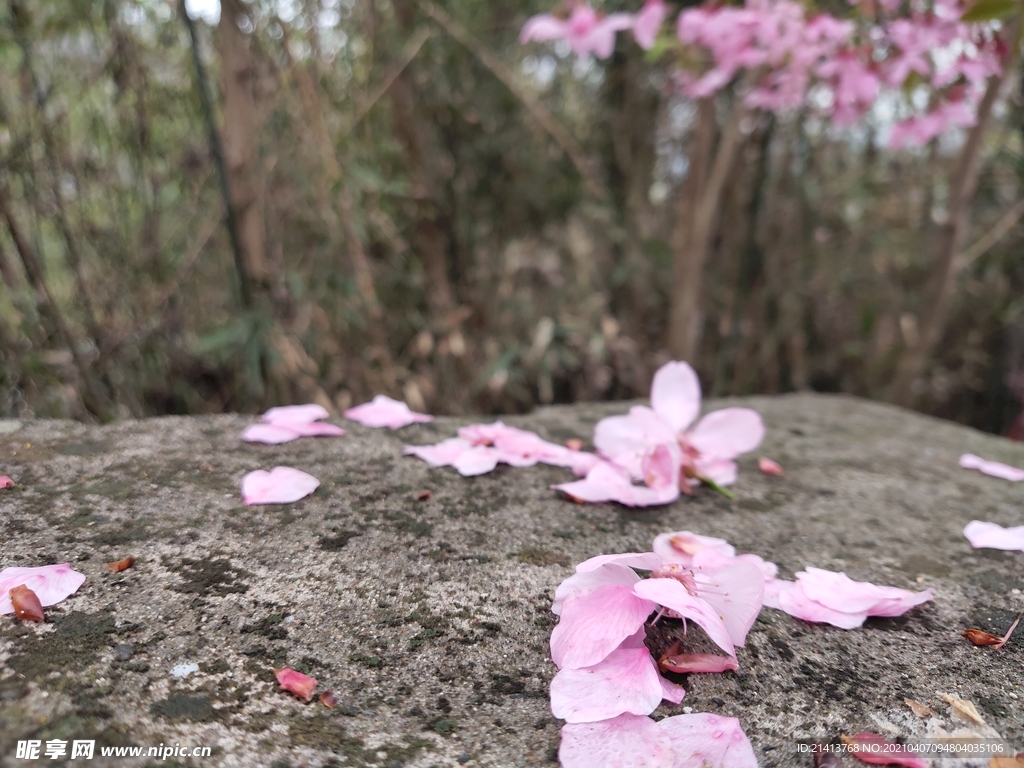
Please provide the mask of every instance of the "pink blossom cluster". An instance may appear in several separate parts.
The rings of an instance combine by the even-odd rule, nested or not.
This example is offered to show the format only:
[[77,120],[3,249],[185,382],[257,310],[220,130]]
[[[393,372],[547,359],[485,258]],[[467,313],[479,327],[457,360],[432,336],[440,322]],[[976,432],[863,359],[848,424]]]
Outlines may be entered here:
[[[551,636],[551,656],[559,670],[551,684],[552,713],[565,721],[559,755],[562,766],[617,765],[616,756],[647,754],[651,761],[634,764],[668,766],[757,766],[752,749],[736,719],[704,714],[675,716],[656,724],[647,717],[664,699],[679,704],[686,692],[662,676],[660,669],[679,672],[717,672],[737,668],[736,647],[741,647],[761,607],[765,576],[755,563],[725,556],[722,567],[703,569],[692,564],[692,557],[670,550],[668,560],[656,552],[596,556],[584,562],[557,588],[552,611],[561,617]],[[653,623],[664,617],[694,623],[728,655],[677,653],[682,643],[677,643],[656,661],[645,643],[647,622],[654,613]],[[704,541],[721,542],[685,534],[699,551]],[[635,570],[650,571],[651,577],[643,580]]]
[[670,503],[702,482],[724,487],[735,482],[738,470],[735,457],[755,449],[763,439],[764,427],[760,416],[752,409],[733,407],[711,412],[698,420],[701,408],[700,383],[694,370],[686,362],[668,362],[657,371],[652,381],[651,406],[635,406],[625,415],[605,418],[596,425],[593,440],[602,460],[594,465],[583,480],[552,486],[575,499],[588,502],[615,501],[630,506],[644,506]]
[[[550,689],[553,716],[565,720],[559,757],[563,766],[632,765],[739,768],[757,765],[749,744],[737,720],[704,714],[675,716],[655,723],[647,717],[665,700],[679,704],[686,692],[661,673],[718,673],[739,668],[737,653],[763,605],[780,609],[800,619],[851,629],[860,626],[868,616],[897,616],[934,597],[931,588],[920,592],[853,581],[843,574],[810,567],[798,574],[795,583],[777,578],[778,568],[755,554],[740,554],[724,539],[680,531],[656,536],[650,552],[601,555],[585,561],[556,590],[551,611],[560,617],[550,640],[551,657],[558,669]],[[656,658],[647,645],[647,629],[662,620],[682,620],[678,640]],[[727,655],[687,652],[683,645],[693,642],[686,628],[690,621]],[[621,763],[614,759],[628,754],[642,755],[647,762]],[[637,571],[651,573],[645,579]]]
[[[931,94],[926,110],[903,117],[894,127],[888,141],[893,148],[924,144],[951,127],[972,125],[986,79],[1002,69],[1002,49],[990,24],[964,23],[960,19],[971,4],[966,0],[914,0],[905,6],[896,0],[873,3],[856,20],[809,12],[805,4],[791,0],[747,0],[743,7],[712,3],[685,9],[676,19],[674,44],[680,45],[676,80],[684,93],[694,98],[708,98],[732,82],[741,71],[750,73],[751,84],[744,95],[747,106],[777,112],[809,106],[811,89],[818,86],[829,117],[839,127],[849,126],[869,112],[885,88],[894,93],[909,85],[925,85]],[[653,47],[669,14],[664,0],[647,0],[640,13],[601,15],[585,2],[571,2],[567,17],[545,14],[531,18],[521,31],[520,42],[565,39],[576,54],[591,53],[603,59],[612,53],[617,32],[629,29],[644,49]]]

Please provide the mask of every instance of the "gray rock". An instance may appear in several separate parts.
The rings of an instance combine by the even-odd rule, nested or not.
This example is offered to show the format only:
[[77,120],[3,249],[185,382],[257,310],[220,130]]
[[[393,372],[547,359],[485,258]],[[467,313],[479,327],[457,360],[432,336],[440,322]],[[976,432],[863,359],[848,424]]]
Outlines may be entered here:
[[[99,757],[99,746],[211,746],[214,756],[194,762],[205,766],[440,765],[516,766],[552,761],[561,724],[551,717],[546,692],[554,670],[548,658],[551,593],[577,562],[597,554],[648,549],[655,534],[680,528],[720,537],[778,563],[785,578],[807,565],[845,571],[854,579],[915,589],[934,586],[937,599],[898,619],[871,619],[862,630],[842,631],[765,610],[752,629],[737,673],[689,676],[682,706],[662,705],[657,715],[705,710],[739,717],[764,766],[811,766],[796,743],[863,731],[918,737],[932,727],[904,705],[904,696],[932,705],[940,721],[956,727],[937,691],[972,700],[990,725],[1008,739],[1024,742],[1024,633],[1001,650],[973,647],[960,634],[972,626],[1002,634],[1023,605],[1024,554],[971,549],[961,531],[972,518],[1020,526],[1023,487],[958,468],[961,452],[1024,466],[1024,447],[959,426],[847,397],[797,395],[739,401],[762,412],[769,431],[761,451],[786,467],[786,478],[762,476],[753,455],[743,458],[734,502],[704,488],[666,508],[642,510],[571,503],[547,487],[571,478],[567,470],[541,466],[466,478],[401,455],[401,444],[437,442],[466,422],[448,418],[394,432],[346,424],[349,435],[268,446],[243,444],[238,437],[250,417],[165,418],[92,427],[69,422],[28,421],[15,433],[0,435],[0,471],[17,478],[18,487],[0,492],[0,567],[71,561],[88,579],[77,594],[48,610],[44,625],[28,625],[0,616],[0,764],[14,766],[18,739],[96,739],[97,755],[89,765],[142,765],[148,761]],[[316,475],[323,484],[313,496],[289,506],[244,507],[237,488],[246,471],[289,465]],[[557,441],[590,435],[597,419],[626,407],[623,403],[550,408],[507,421]],[[285,664],[309,673],[341,699],[334,709],[296,699],[278,688],[273,670]],[[171,679],[166,670],[194,659],[203,673]],[[111,574],[105,562],[136,556],[133,568]]]

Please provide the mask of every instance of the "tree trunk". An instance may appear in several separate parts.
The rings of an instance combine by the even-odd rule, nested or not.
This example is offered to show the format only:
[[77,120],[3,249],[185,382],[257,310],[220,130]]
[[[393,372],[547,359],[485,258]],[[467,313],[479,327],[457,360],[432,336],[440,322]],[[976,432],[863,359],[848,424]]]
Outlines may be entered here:
[[669,350],[675,359],[695,362],[699,347],[702,312],[701,308],[702,274],[712,243],[726,179],[730,173],[742,139],[740,124],[745,113],[741,98],[738,94],[732,114],[711,161],[716,130],[715,104],[713,98],[698,101],[698,111],[689,154],[690,164],[687,177],[676,203],[676,219],[671,238],[673,257],[673,281],[669,325]]
[[264,191],[260,166],[258,129],[259,125],[255,91],[256,69],[248,38],[238,26],[237,19],[247,10],[241,0],[222,0],[216,41],[221,61],[224,105],[223,140],[224,154],[228,172],[231,199],[248,276],[257,283],[265,283],[267,278],[265,251]]

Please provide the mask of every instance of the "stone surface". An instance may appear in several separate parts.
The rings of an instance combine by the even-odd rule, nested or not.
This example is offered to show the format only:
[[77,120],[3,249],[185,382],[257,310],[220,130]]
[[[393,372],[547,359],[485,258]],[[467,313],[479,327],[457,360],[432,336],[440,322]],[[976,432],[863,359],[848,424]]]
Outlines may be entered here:
[[[211,759],[155,761],[95,758],[80,765],[324,766],[513,766],[546,764],[554,758],[560,725],[548,712],[547,688],[554,671],[547,655],[552,591],[577,562],[596,554],[647,549],[656,533],[681,529],[728,538],[737,548],[776,561],[787,578],[807,564],[847,572],[852,578],[910,588],[935,587],[936,600],[899,619],[871,619],[863,629],[847,631],[803,623],[766,608],[752,630],[737,673],[689,676],[682,706],[662,705],[659,716],[691,709],[739,716],[763,766],[811,766],[795,742],[866,730],[902,736],[922,735],[929,726],[904,704],[904,696],[932,705],[941,721],[954,726],[937,691],[969,698],[997,731],[1024,744],[1024,632],[1002,650],[972,647],[960,634],[970,625],[1001,634],[1023,605],[1024,554],[971,549],[961,532],[972,518],[1022,525],[1023,487],[958,468],[962,451],[1023,466],[1024,447],[958,426],[853,398],[799,395],[742,400],[762,413],[769,430],[762,451],[787,468],[784,479],[758,474],[755,455],[744,457],[734,502],[706,489],[662,509],[573,504],[547,487],[570,478],[567,470],[541,466],[467,478],[401,455],[402,442],[429,443],[451,435],[462,421],[447,419],[394,432],[345,423],[349,435],[263,447],[238,440],[249,417],[166,418],[93,427],[67,422],[29,421],[0,437],[0,468],[18,487],[0,493],[0,567],[70,561],[88,577],[78,594],[48,610],[45,624],[28,626],[0,616],[0,765],[32,765],[14,757],[17,739],[96,739],[99,745],[210,745]],[[323,482],[315,495],[289,506],[244,507],[237,488],[246,471],[293,465]],[[508,421],[557,441],[590,435],[598,417],[625,410],[624,403],[551,408]],[[285,664],[308,673],[340,698],[336,709],[301,701],[279,689],[273,670]],[[105,563],[135,556],[135,566],[115,575]],[[199,670],[182,679],[171,676],[173,667],[195,663]]]

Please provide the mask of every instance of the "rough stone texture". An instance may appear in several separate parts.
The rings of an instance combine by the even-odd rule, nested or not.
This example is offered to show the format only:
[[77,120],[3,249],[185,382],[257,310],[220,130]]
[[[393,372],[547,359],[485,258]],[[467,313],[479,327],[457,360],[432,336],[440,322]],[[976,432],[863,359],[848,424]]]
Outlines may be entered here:
[[[1022,486],[957,468],[962,451],[1024,466],[1024,446],[898,409],[844,397],[799,395],[738,401],[760,410],[769,429],[762,452],[786,466],[786,478],[765,477],[755,470],[756,455],[744,457],[734,502],[706,489],[663,509],[631,510],[614,505],[576,505],[547,488],[570,474],[556,467],[507,468],[473,479],[400,455],[403,442],[429,443],[451,435],[462,421],[447,419],[394,432],[346,424],[348,436],[269,446],[243,444],[237,437],[251,417],[166,418],[93,427],[67,422],[30,422],[0,438],[0,469],[19,485],[0,494],[0,566],[71,562],[89,578],[77,594],[50,610],[42,626],[0,617],[0,765],[31,765],[14,759],[18,739],[97,739],[100,745],[207,745],[214,758],[151,763],[220,766],[512,766],[544,764],[554,759],[560,725],[548,712],[550,596],[574,563],[600,553],[648,549],[655,533],[682,528],[720,537],[778,563],[786,578],[806,565],[846,571],[852,578],[911,588],[935,587],[937,599],[899,619],[874,619],[853,632],[806,624],[766,608],[750,633],[738,673],[688,676],[685,707],[740,717],[763,766],[810,766],[794,743],[866,730],[905,736],[924,733],[927,725],[903,704],[904,696],[930,703],[949,722],[939,690],[970,698],[997,731],[1024,744],[1024,632],[1002,650],[972,647],[960,634],[969,625],[1002,633],[1020,609],[1024,554],[971,549],[961,530],[973,518],[1020,526]],[[242,507],[237,487],[247,470],[293,465],[322,479],[321,490],[293,506]],[[510,421],[554,440],[590,436],[597,418],[626,409],[617,404],[550,408]],[[278,689],[272,669],[285,664],[309,672],[341,699],[336,709],[301,702]],[[139,559],[132,569],[112,575],[104,563],[131,555]],[[169,674],[174,666],[193,663],[200,669],[183,679]],[[106,765],[144,765],[150,761],[118,758]],[[683,710],[663,704],[658,715]]]

